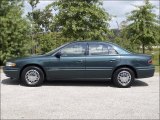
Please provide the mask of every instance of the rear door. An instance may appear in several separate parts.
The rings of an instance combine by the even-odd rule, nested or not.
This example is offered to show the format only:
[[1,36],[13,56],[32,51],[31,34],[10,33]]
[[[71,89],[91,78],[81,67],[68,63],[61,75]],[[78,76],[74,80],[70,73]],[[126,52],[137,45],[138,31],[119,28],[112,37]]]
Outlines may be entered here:
[[120,57],[114,48],[110,45],[106,43],[100,42],[88,42],[88,53],[86,57],[86,75],[85,73],[86,78],[97,79],[111,78],[112,74],[112,72],[114,68],[118,63],[120,59]]

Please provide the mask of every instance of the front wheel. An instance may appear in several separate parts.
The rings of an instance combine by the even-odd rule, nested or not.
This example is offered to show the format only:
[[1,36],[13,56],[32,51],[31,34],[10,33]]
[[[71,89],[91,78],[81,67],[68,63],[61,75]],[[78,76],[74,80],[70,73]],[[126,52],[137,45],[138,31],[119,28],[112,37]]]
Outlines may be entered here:
[[38,67],[34,66],[29,66],[27,67],[22,71],[21,78],[23,84],[29,86],[38,86],[42,84],[44,80],[44,74],[42,70]]
[[125,87],[130,87],[132,84],[135,78],[134,72],[130,69],[128,68],[121,68],[117,70],[116,70],[113,75],[113,80],[114,84],[118,87],[127,88]]

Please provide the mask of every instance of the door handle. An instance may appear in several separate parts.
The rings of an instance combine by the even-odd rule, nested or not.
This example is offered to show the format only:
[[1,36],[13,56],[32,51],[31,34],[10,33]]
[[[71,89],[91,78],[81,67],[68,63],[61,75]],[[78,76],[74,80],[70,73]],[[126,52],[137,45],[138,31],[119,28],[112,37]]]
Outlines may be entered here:
[[108,61],[113,62],[117,60],[115,59],[112,59]]
[[82,60],[78,60],[77,63],[82,63],[84,61]]

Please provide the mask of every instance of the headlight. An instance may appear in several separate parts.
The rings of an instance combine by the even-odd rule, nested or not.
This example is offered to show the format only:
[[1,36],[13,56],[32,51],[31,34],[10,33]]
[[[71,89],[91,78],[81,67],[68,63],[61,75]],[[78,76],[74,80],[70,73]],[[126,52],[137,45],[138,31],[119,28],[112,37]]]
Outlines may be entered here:
[[6,62],[6,66],[12,66],[12,67],[16,66],[16,64],[12,62]]

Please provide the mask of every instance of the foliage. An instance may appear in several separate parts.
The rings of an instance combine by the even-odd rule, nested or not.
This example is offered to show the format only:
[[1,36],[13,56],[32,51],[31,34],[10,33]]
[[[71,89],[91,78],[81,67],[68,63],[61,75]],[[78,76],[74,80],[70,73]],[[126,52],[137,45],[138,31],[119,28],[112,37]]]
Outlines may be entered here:
[[28,1],[31,6],[33,10],[39,2],[39,0],[28,0]]
[[[116,36],[113,42],[124,48],[129,51],[133,52],[137,52],[135,48],[135,45],[131,45],[131,42],[127,39],[122,37],[124,36],[120,35],[118,36]],[[121,34],[121,33],[120,32],[120,34]]]
[[0,19],[0,42],[0,56],[1,54],[0,63],[1,65],[5,63],[5,62],[8,58],[13,57],[23,56],[27,54],[29,48],[29,44],[30,42],[28,36],[29,29],[28,22],[23,18],[22,17],[22,4],[23,2],[19,0],[13,1],[11,1],[1,0]]
[[35,35],[34,37],[36,37],[37,41],[37,46],[38,44],[36,51],[37,49],[36,53],[41,54],[43,54],[54,49],[55,48],[69,41],[65,38],[63,38],[61,33],[57,32],[47,32],[49,33],[44,33]]
[[131,41],[131,44],[138,44],[139,47],[141,45],[143,49],[143,53],[145,53],[145,47],[158,42],[158,40],[157,38],[159,35],[157,31],[158,23],[156,16],[152,11],[153,8],[156,8],[148,1],[150,0],[145,0],[144,5],[140,6],[134,6],[138,9],[133,10],[128,16],[127,22],[129,23],[127,24],[123,30],[123,34],[127,39]]
[[29,0],[29,2],[32,8],[33,8],[31,12],[30,13],[29,11],[27,16],[30,21],[31,21],[33,30],[33,34],[35,34],[39,32],[46,32],[50,31],[49,29],[49,25],[51,24],[53,16],[52,12],[52,8],[51,10],[47,5],[44,10],[36,9],[35,9],[37,4],[39,3],[39,0]]
[[[46,33],[46,32],[49,32],[50,31],[49,26],[51,24],[53,16],[52,11],[47,5],[44,10],[36,9],[35,9],[37,5],[39,2],[39,0],[29,0],[29,2],[32,8],[32,10],[30,13],[29,11],[27,16],[30,21],[31,25],[31,30],[32,28],[31,34],[31,38],[33,42],[32,47],[32,54],[36,53],[37,54],[46,52],[46,50],[50,50],[50,47],[47,46],[51,46],[53,43],[52,39],[50,35],[51,34]],[[44,35],[44,32],[45,33],[47,34]],[[43,45],[41,44],[39,43],[43,43]]]
[[[156,8],[148,1],[150,0],[145,0],[145,4],[141,6],[135,6],[136,8],[127,16],[127,20],[122,22],[118,35],[109,29],[109,21],[111,20],[111,16],[103,9],[101,0],[59,0],[55,1],[47,6],[42,10],[36,8],[40,0],[28,0],[28,2],[32,8],[32,12],[28,12],[27,18],[22,17],[23,13],[23,4],[24,0],[0,0],[0,53],[1,57],[0,60],[0,64],[3,64],[8,58],[13,57],[23,56],[29,53],[27,52],[32,49],[32,53],[42,54],[51,50],[67,42],[75,40],[107,40],[112,41],[127,49],[131,51],[138,52],[141,50],[140,46],[142,46],[145,53],[144,48],[151,49],[150,45],[155,45],[160,44],[159,32],[160,26],[158,23],[156,16],[152,11],[153,8]],[[159,58],[157,53],[153,55],[155,61]],[[56,12],[55,16],[52,12],[55,8]]]
[[126,37],[123,33],[123,29],[124,25],[122,25],[120,30],[116,29],[112,29],[113,34],[112,38],[112,42],[113,42],[128,50],[132,52],[139,52],[139,48],[137,44],[133,43],[135,44],[131,43],[131,41],[130,40],[126,38]]
[[82,40],[105,40],[107,39],[110,32],[108,29],[109,26],[108,21],[110,20],[110,16],[109,15],[102,7],[102,3],[97,0],[59,0],[57,1],[52,3],[52,5],[56,11],[58,11],[54,18],[54,24],[52,29],[56,30],[61,31],[64,36],[71,39]]

